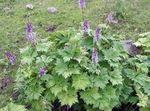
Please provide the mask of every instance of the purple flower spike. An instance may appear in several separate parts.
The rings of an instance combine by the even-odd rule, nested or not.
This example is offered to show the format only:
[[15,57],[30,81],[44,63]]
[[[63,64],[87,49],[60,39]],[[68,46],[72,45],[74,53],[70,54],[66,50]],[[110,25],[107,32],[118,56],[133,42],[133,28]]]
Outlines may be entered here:
[[84,20],[83,24],[83,28],[84,32],[88,32],[88,31],[90,28],[88,20]]
[[115,24],[119,22],[115,20],[114,21],[113,16],[111,12],[107,17],[108,24],[109,23],[115,23]]
[[79,5],[80,9],[84,9],[86,7],[85,4],[85,0],[79,0]]
[[16,62],[16,56],[14,55],[9,51],[5,52],[5,54],[8,59],[13,66]]
[[92,55],[92,62],[95,64],[99,63],[98,62],[98,53],[96,48],[93,48]]
[[27,28],[26,28],[28,33],[34,32],[33,31],[32,23],[30,22],[27,23]]
[[39,71],[39,77],[41,77],[45,75],[46,73],[46,69],[44,68],[40,68]]
[[94,43],[97,43],[99,41],[101,34],[101,29],[98,27],[97,27],[94,38]]
[[33,30],[32,23],[30,22],[27,23],[26,32],[26,37],[27,41],[32,43],[33,45],[35,43],[36,33],[33,32]]

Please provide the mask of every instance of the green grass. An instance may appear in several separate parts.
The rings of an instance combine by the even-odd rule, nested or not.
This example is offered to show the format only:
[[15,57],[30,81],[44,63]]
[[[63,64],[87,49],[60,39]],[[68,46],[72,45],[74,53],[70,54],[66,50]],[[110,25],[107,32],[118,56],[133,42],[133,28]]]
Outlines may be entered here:
[[[0,13],[0,47],[5,49],[6,48],[18,48],[18,46],[23,44],[25,42],[22,42],[25,34],[24,29],[25,31],[25,25],[28,19],[32,20],[34,27],[34,29],[37,33],[39,38],[42,37],[46,37],[50,34],[45,32],[46,28],[50,25],[55,25],[57,26],[57,30],[67,29],[70,27],[80,28],[82,20],[82,14],[79,8],[78,7],[78,0],[41,0],[16,0],[16,2],[2,2],[0,5],[1,12]],[[118,25],[113,28],[118,29],[114,32],[121,34],[133,37],[136,33],[141,32],[149,31],[150,29],[150,21],[149,19],[150,15],[150,11],[149,7],[150,5],[150,1],[148,0],[126,0],[128,1],[124,4],[126,16],[125,19],[121,21]],[[107,21],[105,21],[106,16],[110,11],[111,10],[115,10],[115,3],[110,3],[105,7],[103,0],[87,0],[87,7],[84,11],[84,18],[89,20],[92,28],[95,28],[99,23],[103,23]],[[59,12],[56,14],[49,14],[46,8],[50,6],[54,6],[58,8]],[[34,6],[34,10],[30,11],[25,8],[25,5],[29,3],[32,3]],[[5,11],[6,7],[11,8]]]
[[[34,26],[34,30],[37,34],[38,39],[39,38],[45,38],[49,36],[51,32],[46,32],[45,30],[51,25],[55,25],[57,29],[55,30],[63,30],[67,29],[71,27],[75,27],[76,29],[80,29],[83,19],[81,10],[78,7],[78,0],[0,0],[0,49],[2,49],[2,51],[0,51],[0,60],[4,57],[2,53],[6,50],[12,50],[17,56],[19,47],[23,47],[25,44],[25,30],[26,24],[28,20],[31,20]],[[91,29],[95,29],[98,24],[101,24],[106,23],[106,18],[107,14],[111,11],[120,12],[124,15],[123,18],[118,17],[119,22],[116,26],[111,26],[111,31],[120,35],[120,38],[123,39],[128,38],[137,39],[139,33],[146,32],[150,31],[150,7],[149,9],[150,4],[150,0],[125,0],[124,4],[118,5],[117,7],[116,2],[118,0],[109,0],[111,1],[108,5],[104,4],[103,0],[86,0],[86,3],[87,7],[84,11],[84,19],[85,19],[89,20]],[[15,66],[7,67],[7,63],[3,62],[0,61],[0,77],[2,77],[6,74],[10,76],[13,76],[14,71],[12,70],[15,70]],[[54,14],[50,14],[47,12],[47,8],[51,6],[55,6],[54,7],[58,8],[58,13]],[[6,95],[9,99],[10,94],[10,90],[6,91],[5,95],[0,96],[0,100],[5,100]],[[24,7],[29,3],[33,3],[34,9],[32,10],[28,10]],[[3,102],[5,101],[1,102],[0,101],[0,106],[5,103]]]

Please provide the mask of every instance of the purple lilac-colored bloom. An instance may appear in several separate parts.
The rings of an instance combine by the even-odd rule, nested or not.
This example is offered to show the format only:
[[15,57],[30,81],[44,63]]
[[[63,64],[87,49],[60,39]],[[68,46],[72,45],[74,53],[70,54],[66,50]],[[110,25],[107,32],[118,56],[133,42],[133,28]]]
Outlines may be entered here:
[[119,23],[117,21],[113,19],[113,17],[112,13],[109,13],[109,16],[108,14],[107,19],[108,23]]
[[8,59],[13,66],[16,62],[16,56],[14,55],[9,51],[5,52],[5,55]]
[[96,48],[93,48],[92,55],[92,62],[95,64],[99,63],[98,62],[98,53]]
[[94,43],[97,43],[99,41],[101,34],[101,29],[98,27],[97,27],[94,38]]
[[35,43],[36,33],[34,32],[33,31],[32,23],[30,22],[27,23],[26,32],[26,37],[27,41],[32,43],[33,45]]
[[29,33],[33,32],[33,29],[32,24],[33,23],[29,22],[27,24],[27,32]]
[[44,68],[40,68],[39,71],[39,77],[41,77],[45,75],[46,73],[46,69]]
[[83,24],[83,28],[84,32],[88,32],[88,31],[90,28],[88,20],[84,20]]
[[86,7],[85,2],[85,0],[79,0],[79,5],[80,9],[84,9]]

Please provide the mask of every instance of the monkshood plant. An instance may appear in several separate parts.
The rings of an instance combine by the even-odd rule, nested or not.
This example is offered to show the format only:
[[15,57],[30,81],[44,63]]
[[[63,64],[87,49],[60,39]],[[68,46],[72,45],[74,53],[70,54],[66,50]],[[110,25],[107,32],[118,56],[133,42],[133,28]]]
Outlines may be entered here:
[[56,101],[60,103],[59,107],[64,106],[64,105],[77,111],[111,111],[115,107],[119,107],[122,103],[127,104],[125,103],[137,104],[141,107],[146,107],[149,101],[150,89],[149,85],[150,83],[150,79],[147,74],[148,70],[147,64],[143,62],[148,58],[145,56],[139,55],[133,56],[129,56],[122,45],[121,41],[115,39],[115,37],[110,35],[104,34],[102,33],[100,28],[97,28],[95,32],[91,30],[87,32],[83,31],[79,31],[72,29],[65,31],[60,31],[52,33],[49,38],[38,40],[32,44],[20,49],[21,57],[21,63],[16,75],[16,85],[15,89],[19,94],[18,99],[15,101],[22,104],[26,104],[30,105],[30,111],[49,111],[53,109],[56,105],[54,104]]

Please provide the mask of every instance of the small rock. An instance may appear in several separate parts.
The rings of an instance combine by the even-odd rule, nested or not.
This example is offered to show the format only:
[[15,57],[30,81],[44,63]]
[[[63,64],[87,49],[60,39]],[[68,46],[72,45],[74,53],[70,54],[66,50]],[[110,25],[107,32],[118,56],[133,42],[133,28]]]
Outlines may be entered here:
[[133,44],[135,43],[131,40],[125,40],[124,42],[123,40],[123,45],[125,50],[126,50],[129,55],[134,56],[140,53],[140,49]]
[[4,11],[9,11],[11,9],[8,7],[3,8]]
[[47,9],[49,13],[56,13],[58,11],[57,8],[53,7],[48,7]]
[[27,9],[31,9],[32,10],[34,8],[32,4],[27,4],[26,7]]

